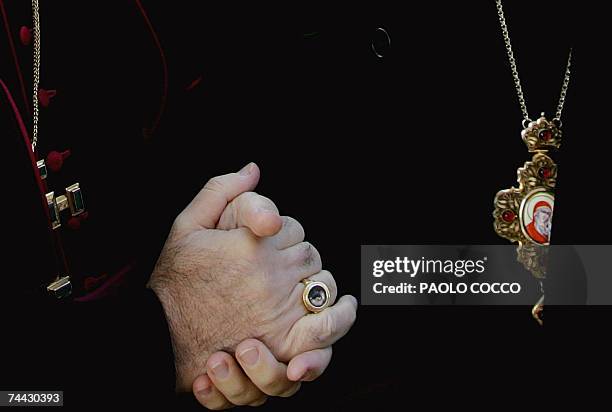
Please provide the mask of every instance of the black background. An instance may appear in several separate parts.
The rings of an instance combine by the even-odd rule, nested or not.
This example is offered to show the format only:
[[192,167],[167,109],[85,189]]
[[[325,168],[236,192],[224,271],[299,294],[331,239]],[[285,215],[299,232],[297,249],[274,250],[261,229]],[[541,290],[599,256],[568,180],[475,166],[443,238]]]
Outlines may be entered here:
[[[360,244],[505,244],[493,231],[491,215],[495,193],[516,183],[516,170],[530,156],[520,138],[521,116],[493,2],[421,2],[398,6],[375,3],[334,8],[303,4],[294,8],[218,8],[194,1],[161,5],[144,2],[166,53],[171,79],[203,79],[195,92],[179,99],[171,92],[160,128],[144,146],[123,136],[139,134],[144,119],[137,118],[133,96],[155,100],[160,76],[155,50],[137,50],[144,29],[113,7],[100,7],[85,15],[69,5],[41,4],[49,32],[57,23],[43,55],[50,76],[55,74],[66,106],[41,121],[75,147],[73,166],[90,189],[92,243],[113,250],[106,256],[89,247],[80,263],[85,268],[122,261],[135,250],[145,261],[140,270],[144,282],[156,258],[172,221],[209,177],[235,170],[254,160],[263,171],[258,191],[274,200],[282,213],[298,218],[343,292],[359,296]],[[606,336],[608,308],[546,307],[546,327],[537,326],[528,307],[360,307],[355,327],[334,348],[334,357],[326,374],[290,399],[271,399],[267,407],[283,410],[349,410],[387,406],[407,408],[419,401],[432,408],[444,403],[473,406],[490,397],[534,407],[542,399],[572,397],[583,382],[597,392],[589,377],[607,367],[609,340]],[[508,2],[504,6],[530,116],[555,112],[569,47],[574,47],[572,78],[563,115],[565,137],[560,153],[553,155],[560,166],[552,242],[570,244],[608,243],[611,226],[608,211],[610,134],[608,120],[610,85],[606,25],[600,12],[584,4],[561,5],[554,1]],[[392,40],[382,59],[372,54],[371,43],[376,27],[385,27]],[[138,197],[129,219],[117,220],[114,213],[99,213],[107,208],[120,210],[115,198]],[[186,409],[198,407],[187,394],[178,401]]]
[[[529,156],[520,138],[521,116],[493,2],[420,2],[405,8],[374,5],[337,11],[317,10],[302,28],[302,33],[318,33],[296,39],[281,30],[300,36],[292,22],[281,19],[257,24],[246,44],[238,29],[232,43],[215,52],[215,63],[237,61],[236,66],[210,81],[210,103],[203,115],[225,139],[202,141],[202,150],[234,154],[211,174],[255,160],[262,168],[261,192],[277,202],[282,213],[298,217],[343,291],[359,296],[359,244],[504,243],[491,229],[492,199],[497,190],[515,184],[516,170]],[[272,406],[310,409],[313,404],[344,410],[385,406],[406,407],[421,400],[431,408],[443,403],[474,405],[490,397],[536,405],[538,393],[564,399],[577,393],[582,381],[608,361],[607,339],[602,336],[608,312],[605,308],[547,307],[545,329],[534,323],[528,307],[361,307],[353,330],[335,346],[335,355],[329,370],[317,383],[307,384],[293,400],[272,400]],[[558,243],[609,243],[610,220],[599,214],[597,204],[607,204],[609,132],[604,132],[608,106],[605,102],[610,89],[609,64],[600,55],[607,43],[593,10],[580,6],[543,2],[506,2],[506,16],[531,117],[545,111],[551,118],[556,108],[569,48],[574,47],[573,73],[563,116],[565,138],[561,153],[554,155],[560,167],[553,240]],[[391,38],[391,46],[380,60],[369,49],[377,27],[385,27]]]

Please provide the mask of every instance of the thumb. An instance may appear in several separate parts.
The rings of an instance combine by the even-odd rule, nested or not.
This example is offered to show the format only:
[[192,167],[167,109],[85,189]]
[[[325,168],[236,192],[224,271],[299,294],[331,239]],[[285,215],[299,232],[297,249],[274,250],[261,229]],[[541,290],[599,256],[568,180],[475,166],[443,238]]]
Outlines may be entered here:
[[241,194],[253,190],[259,181],[260,171],[258,167],[255,163],[251,162],[236,173],[232,173],[211,178],[180,215],[191,225],[197,228],[201,228],[214,229],[219,221],[220,218],[228,203]]

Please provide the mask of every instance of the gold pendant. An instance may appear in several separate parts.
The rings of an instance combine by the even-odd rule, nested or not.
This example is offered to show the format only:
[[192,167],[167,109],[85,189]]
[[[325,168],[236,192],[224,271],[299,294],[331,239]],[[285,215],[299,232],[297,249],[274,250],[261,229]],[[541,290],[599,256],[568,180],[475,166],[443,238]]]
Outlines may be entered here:
[[[536,153],[517,172],[519,186],[499,191],[495,196],[494,205],[494,228],[497,234],[513,242],[518,242],[517,253],[517,260],[538,279],[546,278],[546,265],[547,247],[550,243],[550,239],[554,206],[554,191],[557,175],[557,166],[551,157],[546,154],[550,150],[559,148],[562,135],[559,122],[546,120],[543,113],[541,117],[535,121],[531,121],[522,132],[522,138],[528,148],[529,152]],[[538,309],[532,312],[537,321],[542,325],[543,296],[536,305]]]

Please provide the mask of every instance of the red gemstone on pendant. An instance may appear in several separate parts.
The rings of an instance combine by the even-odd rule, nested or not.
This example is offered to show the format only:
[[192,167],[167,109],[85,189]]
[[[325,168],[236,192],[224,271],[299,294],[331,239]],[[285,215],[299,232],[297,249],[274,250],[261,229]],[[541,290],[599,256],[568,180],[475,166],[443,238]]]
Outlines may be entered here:
[[502,219],[506,222],[511,222],[515,220],[516,216],[516,214],[511,210],[505,210],[502,214]]
[[552,140],[553,136],[552,130],[548,129],[546,129],[541,131],[540,130],[539,135],[540,139],[546,142]]
[[538,172],[539,176],[544,179],[547,179],[551,177],[552,173],[551,169],[547,167],[542,167],[544,168],[540,168]]

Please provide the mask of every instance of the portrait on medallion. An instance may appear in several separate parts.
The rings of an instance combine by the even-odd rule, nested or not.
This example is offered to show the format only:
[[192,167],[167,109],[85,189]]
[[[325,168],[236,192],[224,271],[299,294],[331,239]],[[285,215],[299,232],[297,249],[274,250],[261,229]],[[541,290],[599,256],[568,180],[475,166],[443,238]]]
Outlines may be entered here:
[[526,196],[522,203],[520,215],[521,219],[521,228],[528,239],[538,244],[545,245],[549,244],[552,222],[552,216],[554,205],[554,194],[541,189],[537,189]]

